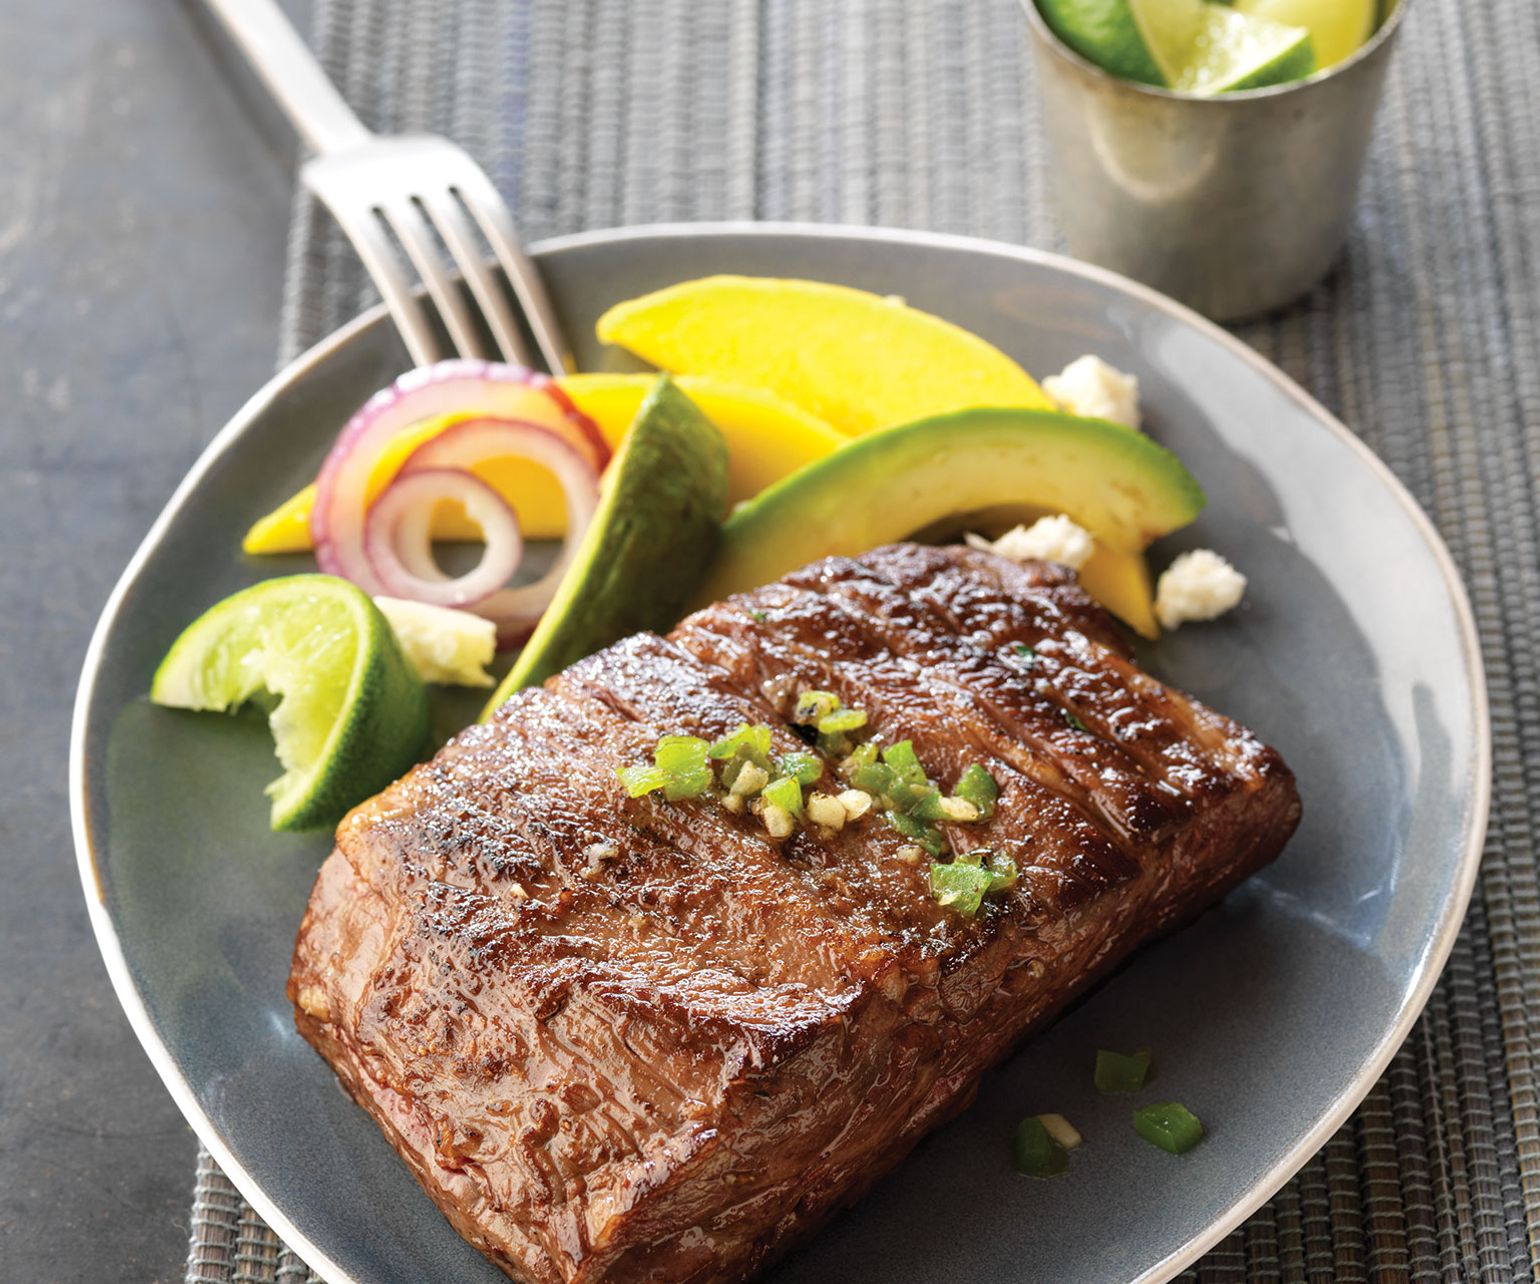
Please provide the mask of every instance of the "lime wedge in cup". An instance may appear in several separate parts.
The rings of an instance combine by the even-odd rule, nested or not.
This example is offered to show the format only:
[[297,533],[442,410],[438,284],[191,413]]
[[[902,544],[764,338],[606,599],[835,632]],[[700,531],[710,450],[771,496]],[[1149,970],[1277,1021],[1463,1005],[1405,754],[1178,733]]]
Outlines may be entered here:
[[269,723],[284,773],[269,785],[272,829],[294,831],[328,827],[412,766],[424,744],[428,723],[427,693],[382,614],[366,594],[348,582],[331,576],[308,574],[269,580],[233,595],[208,610],[178,637],[155,673],[150,693],[154,703],[175,708],[232,712],[251,701],[269,710]]
[[1312,36],[1318,70],[1333,66],[1349,57],[1366,43],[1375,30],[1378,17],[1378,0],[1234,0],[1235,11],[1254,17],[1307,29]]
[[1038,0],[1040,11],[1059,38],[1084,57],[1120,77],[1199,96],[1266,87],[1305,77],[1317,68],[1310,30],[1200,0]]
[[1311,33],[1306,29],[1251,16],[1217,5],[1205,4],[1202,11],[1195,40],[1170,87],[1178,91],[1203,96],[1274,86],[1305,78],[1318,69]]
[[1200,0],[1037,0],[1040,12],[1056,35],[1082,56],[1116,76],[1161,87],[1173,86],[1195,42],[1206,5]]

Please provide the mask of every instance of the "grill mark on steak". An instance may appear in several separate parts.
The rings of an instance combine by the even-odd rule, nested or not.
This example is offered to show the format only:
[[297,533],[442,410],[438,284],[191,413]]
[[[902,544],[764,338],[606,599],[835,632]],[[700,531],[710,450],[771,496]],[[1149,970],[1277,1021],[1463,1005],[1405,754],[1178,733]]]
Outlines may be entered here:
[[[905,582],[878,575],[858,564],[831,563],[822,584],[824,594],[876,626],[885,644],[923,664],[934,665],[940,677],[964,703],[981,703],[1020,737],[1071,763],[1070,777],[1076,786],[1098,800],[1102,789],[1121,788],[1125,794],[1100,810],[1113,816],[1135,809],[1130,796],[1150,792],[1145,777],[1155,768],[1162,782],[1171,784],[1158,750],[1179,738],[1145,699],[1132,700],[1128,682],[1103,680],[1108,665],[1120,665],[1119,680],[1129,669],[1118,649],[1095,643],[1076,626],[1055,635],[1044,635],[1039,622],[1004,598],[987,635],[961,636],[950,622],[967,604],[956,574],[935,576],[923,592],[910,592]],[[1107,734],[1117,714],[1138,708],[1149,730],[1138,737]],[[1035,650],[1029,667],[1010,661],[1011,647],[1024,642]],[[912,606],[912,619],[902,622],[896,615],[906,601]],[[1070,724],[1066,715],[1073,714],[1087,727],[1083,732]],[[1094,765],[1083,762],[1090,750],[1097,756]]]
[[[974,551],[896,546],[850,561],[823,563],[691,618],[668,639],[634,637],[513,698],[488,726],[471,729],[343,822],[300,929],[290,987],[298,1026],[380,1124],[453,1224],[515,1278],[541,1284],[738,1280],[806,1235],[971,1098],[981,1072],[1147,937],[1192,914],[1278,852],[1299,816],[1288,768],[1245,730],[1138,673],[1116,628],[1060,568],[1016,566]],[[983,760],[1003,786],[998,812],[986,825],[948,828],[958,843],[1013,850],[1024,872],[1018,887],[966,920],[933,903],[924,870],[893,859],[903,840],[875,816],[832,835],[809,828],[777,845],[758,822],[709,802],[626,797],[614,769],[646,759],[660,734],[722,735],[742,721],[770,723],[779,752],[801,744],[783,717],[801,686],[827,686],[874,714],[873,728],[891,740],[910,733],[930,774],[948,784],[968,761]],[[1003,650],[1018,639],[1039,648],[1040,668],[1013,666]],[[1076,734],[1053,710],[1067,691],[1090,730]],[[1111,783],[1085,780],[1089,761],[1102,761]],[[771,602],[786,605],[761,623],[750,613]]]
[[[950,785],[969,762],[980,761],[994,774],[1002,795],[994,819],[983,826],[942,826],[960,850],[997,843],[1016,856],[1024,879],[1024,891],[1044,910],[1068,907],[1078,893],[1115,878],[1132,876],[1137,870],[1071,795],[1045,785],[1032,773],[1033,761],[1013,760],[1002,737],[987,734],[935,703],[914,667],[899,661],[830,662],[820,646],[802,644],[765,632],[740,628],[713,609],[692,620],[688,637],[680,630],[679,641],[753,685],[758,674],[772,667],[799,675],[798,687],[830,689],[849,705],[867,710],[870,728],[890,742],[913,739],[930,774]],[[880,854],[885,859],[910,840],[894,837]],[[894,833],[876,816],[868,823],[882,833]],[[733,611],[747,622],[754,619],[747,611]],[[794,693],[786,701],[787,712],[795,701]]]
[[[972,697],[947,673],[944,654],[921,639],[922,660],[897,652],[892,627],[921,629],[917,623],[891,623],[851,609],[835,599],[778,587],[751,596],[747,605],[726,604],[703,611],[675,633],[680,642],[751,683],[767,668],[798,674],[800,686],[823,686],[870,715],[869,729],[886,742],[913,739],[930,774],[947,786],[972,762],[982,760],[1002,787],[1001,805],[989,827],[944,826],[960,850],[1001,840],[1022,867],[1031,888],[1048,909],[1065,910],[1109,883],[1138,873],[1120,829],[1109,832],[1094,795],[1077,787],[1050,764],[1051,738],[1070,731],[1056,713],[1045,717],[1035,745],[1011,734],[985,703]],[[830,622],[824,633],[836,635],[840,646],[826,649],[823,637],[807,641],[800,622],[813,615]],[[1143,785],[1134,802],[1118,798],[1126,810],[1147,806]],[[851,651],[861,656],[859,660],[830,659]],[[752,611],[761,609],[768,619],[761,625]],[[1008,672],[1003,681],[1031,680]],[[796,696],[789,694],[784,705],[788,712]]]

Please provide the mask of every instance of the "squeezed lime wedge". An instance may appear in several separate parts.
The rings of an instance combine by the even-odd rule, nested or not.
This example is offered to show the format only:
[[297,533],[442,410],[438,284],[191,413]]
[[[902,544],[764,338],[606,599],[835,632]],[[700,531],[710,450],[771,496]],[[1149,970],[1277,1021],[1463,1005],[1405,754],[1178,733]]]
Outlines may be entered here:
[[269,724],[284,773],[268,786],[274,830],[305,830],[332,826],[353,806],[376,793],[414,763],[427,735],[428,709],[425,688],[402,651],[386,619],[366,594],[346,581],[325,575],[298,575],[263,582],[223,600],[194,621],[175,641],[153,676],[151,698],[156,704],[183,709],[232,712],[251,701],[270,706]]

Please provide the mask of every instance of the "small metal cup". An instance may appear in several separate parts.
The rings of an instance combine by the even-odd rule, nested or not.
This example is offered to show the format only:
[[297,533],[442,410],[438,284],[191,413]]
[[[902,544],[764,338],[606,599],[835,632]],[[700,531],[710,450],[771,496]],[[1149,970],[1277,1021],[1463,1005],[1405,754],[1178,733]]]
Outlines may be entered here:
[[1343,246],[1392,47],[1406,9],[1405,0],[1392,0],[1377,32],[1352,58],[1305,80],[1267,89],[1203,98],[1181,95],[1115,77],[1080,57],[1053,34],[1032,0],[1025,0],[1053,164],[1050,184],[1072,254],[1142,281],[1218,320],[1235,320],[1276,310],[1307,292],[1328,273]]

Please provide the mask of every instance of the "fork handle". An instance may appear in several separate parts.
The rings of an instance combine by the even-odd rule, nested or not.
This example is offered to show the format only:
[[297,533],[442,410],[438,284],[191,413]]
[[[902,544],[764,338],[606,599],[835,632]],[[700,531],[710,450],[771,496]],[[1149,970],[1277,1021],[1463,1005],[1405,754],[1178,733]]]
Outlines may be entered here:
[[342,97],[275,0],[207,0],[209,4],[297,130],[306,145],[320,155],[366,141],[371,135]]

